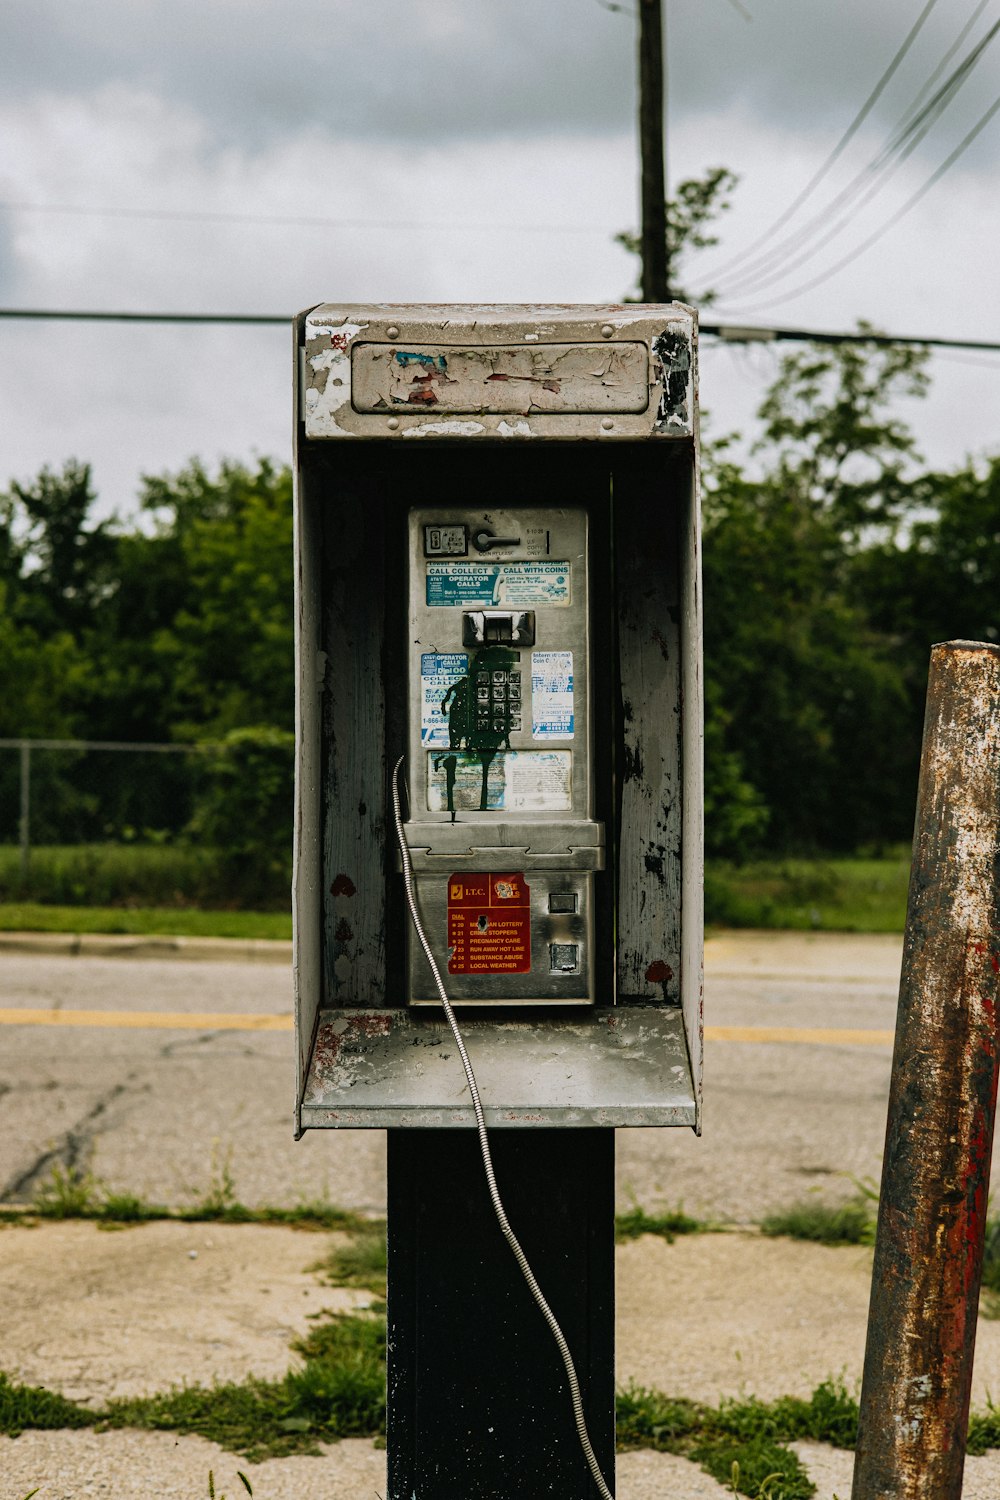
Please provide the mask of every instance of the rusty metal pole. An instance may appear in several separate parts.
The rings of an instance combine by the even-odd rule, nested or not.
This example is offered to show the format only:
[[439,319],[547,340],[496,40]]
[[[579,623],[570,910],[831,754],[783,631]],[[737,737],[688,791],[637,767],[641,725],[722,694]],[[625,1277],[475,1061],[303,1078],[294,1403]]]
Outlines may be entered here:
[[1000,646],[957,641],[932,648],[906,927],[852,1500],[957,1500],[961,1496],[997,1089],[998,1057],[996,1014],[1000,968]]

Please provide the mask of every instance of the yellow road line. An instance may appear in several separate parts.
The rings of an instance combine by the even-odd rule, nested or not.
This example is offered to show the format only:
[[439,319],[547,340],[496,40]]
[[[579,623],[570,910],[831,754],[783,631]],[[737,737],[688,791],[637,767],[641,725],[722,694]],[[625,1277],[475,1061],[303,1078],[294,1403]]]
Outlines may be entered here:
[[[262,1014],[120,1011],[106,1010],[49,1010],[22,1008],[0,1009],[0,1025],[102,1028],[265,1031],[290,1031],[293,1027],[293,1016],[286,1014]],[[706,1026],[706,1040],[752,1043],[786,1043],[819,1045],[892,1046],[894,1031],[833,1028]]]
[[0,1010],[0,1025],[31,1025],[65,1027],[135,1028],[260,1031],[283,1031],[293,1029],[292,1015],[273,1014],[157,1012],[97,1010],[52,1010],[8,1008]]
[[892,1046],[895,1033],[891,1030],[871,1030],[835,1028],[705,1026],[705,1038],[709,1040],[761,1043],[801,1043],[819,1045],[845,1045]]

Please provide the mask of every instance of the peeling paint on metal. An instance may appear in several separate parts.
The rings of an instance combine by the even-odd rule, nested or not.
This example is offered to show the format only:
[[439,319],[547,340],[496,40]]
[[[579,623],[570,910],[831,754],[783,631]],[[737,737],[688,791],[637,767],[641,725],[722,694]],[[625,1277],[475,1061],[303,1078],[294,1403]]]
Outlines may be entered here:
[[[310,324],[307,362],[313,374],[304,394],[304,402],[311,429],[317,435],[331,435],[344,430],[337,419],[337,413],[351,402],[351,345],[354,339],[367,328],[367,324],[345,322],[339,325]],[[325,381],[320,380],[325,371]]]
[[428,422],[406,427],[401,434],[404,438],[446,436],[457,437],[468,437],[477,435],[486,430],[482,422],[457,420]]
[[652,341],[654,378],[658,378],[660,388],[656,422],[657,430],[685,434],[692,431],[691,412],[692,353],[689,331],[684,325],[671,324]]

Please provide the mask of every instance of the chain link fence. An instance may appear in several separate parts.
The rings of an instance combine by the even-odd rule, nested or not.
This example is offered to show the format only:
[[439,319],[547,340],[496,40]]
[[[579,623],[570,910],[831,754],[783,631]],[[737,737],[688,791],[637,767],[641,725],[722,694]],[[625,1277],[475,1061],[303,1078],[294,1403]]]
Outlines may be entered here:
[[35,738],[0,739],[0,900],[22,899],[87,904],[156,902],[237,906],[249,903],[287,906],[291,856],[293,737],[286,731],[263,726],[233,731],[218,741],[197,743]]

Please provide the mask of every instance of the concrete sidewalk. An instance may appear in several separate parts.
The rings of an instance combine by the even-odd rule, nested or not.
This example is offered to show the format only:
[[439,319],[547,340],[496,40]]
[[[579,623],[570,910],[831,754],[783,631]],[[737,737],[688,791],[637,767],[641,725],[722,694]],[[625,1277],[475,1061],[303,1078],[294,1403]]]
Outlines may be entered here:
[[[162,1391],[174,1384],[280,1376],[290,1364],[289,1344],[319,1311],[364,1306],[369,1294],[324,1286],[312,1269],[335,1237],[279,1227],[156,1223],[108,1234],[92,1224],[69,1222],[0,1231],[0,1259],[7,1293],[0,1308],[3,1368],[9,1376],[97,1406],[111,1397]],[[672,1245],[651,1236],[619,1247],[618,1255],[618,1377],[715,1404],[721,1396],[809,1394],[823,1378],[841,1376],[853,1388],[861,1372],[870,1276],[870,1251],[860,1248],[833,1249],[739,1232],[682,1237]],[[210,1468],[221,1496],[243,1494],[235,1470],[246,1471],[258,1500],[349,1500],[386,1494],[384,1454],[367,1441],[351,1440],[328,1447],[322,1458],[287,1458],[254,1465],[199,1438],[127,1430],[100,1434],[85,1430],[0,1439],[0,1494],[13,1500],[40,1484],[39,1500],[70,1500],[103,1495],[122,1500],[205,1495]],[[686,1460],[649,1452],[619,1455],[618,1500],[719,1497],[727,1492]],[[824,1500],[850,1495],[851,1455],[820,1445],[796,1445]],[[980,1321],[973,1406],[981,1408],[1000,1384],[1000,1323]],[[967,1463],[965,1500],[992,1500],[1000,1488],[1000,1453]]]
[[[898,980],[902,948],[902,935],[747,930],[723,930],[708,937],[705,946],[706,970],[716,976],[751,978],[827,977],[849,982]],[[163,935],[137,935],[0,931],[0,953],[33,953],[52,956],[110,957],[292,964],[292,943],[284,940],[211,938]]]
[[26,931],[0,931],[0,953],[28,953],[48,956],[117,957],[123,958],[200,960],[223,962],[255,962],[291,965],[292,943],[284,940],[238,939],[166,935],[66,933]]

